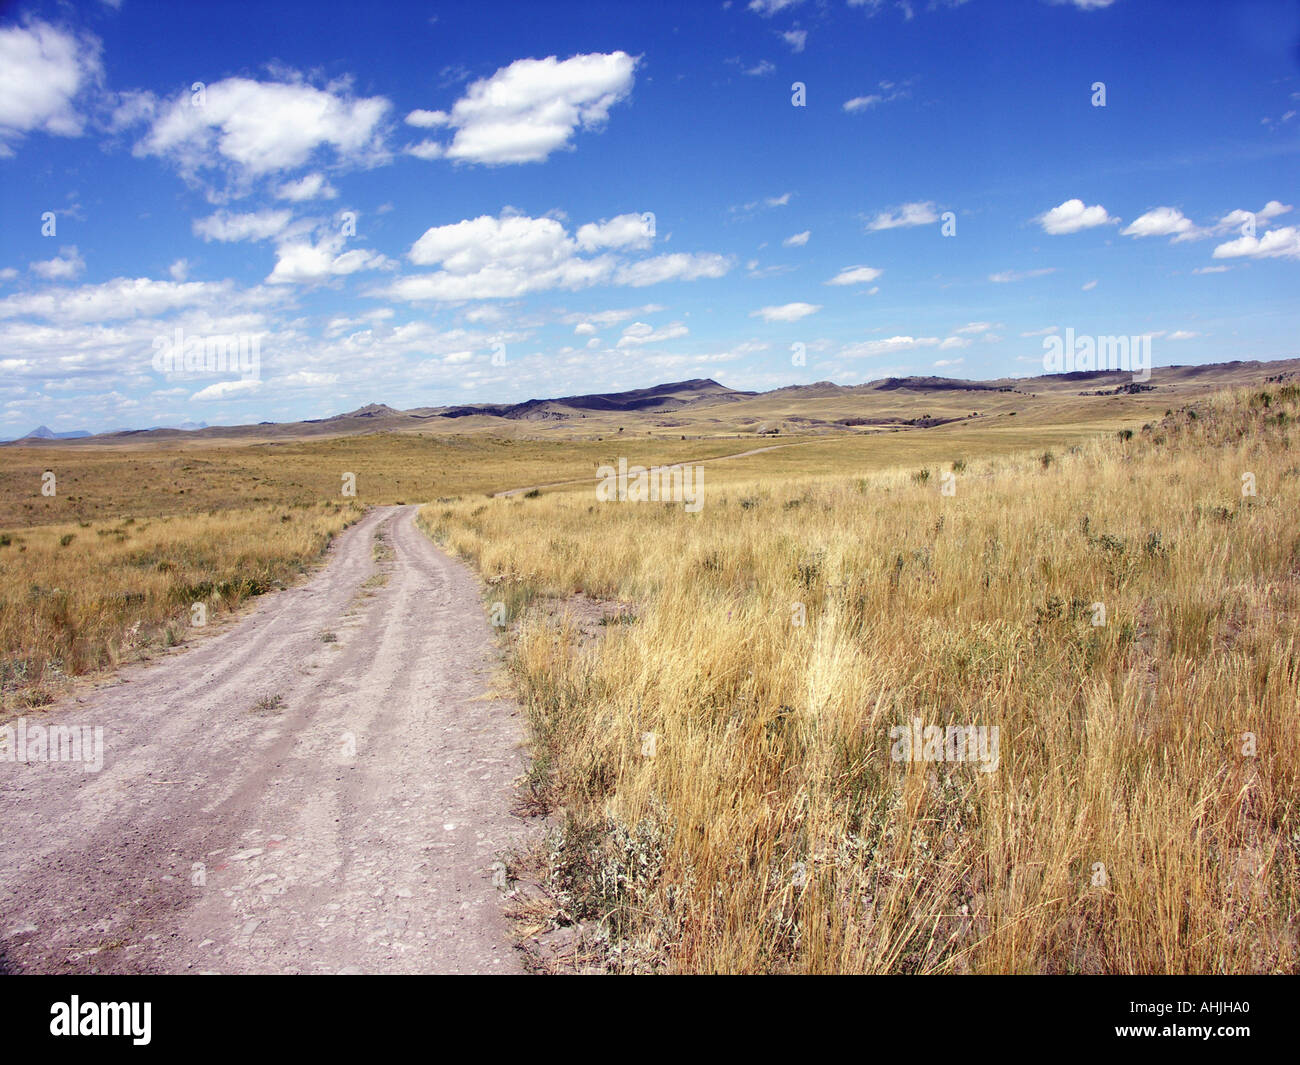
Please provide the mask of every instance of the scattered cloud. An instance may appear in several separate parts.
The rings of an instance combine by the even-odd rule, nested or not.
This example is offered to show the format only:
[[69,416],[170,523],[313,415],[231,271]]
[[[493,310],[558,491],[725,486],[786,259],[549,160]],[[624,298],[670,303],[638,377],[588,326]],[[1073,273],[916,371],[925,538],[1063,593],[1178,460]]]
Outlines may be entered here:
[[866,283],[873,281],[880,277],[883,273],[882,269],[859,265],[846,268],[825,283],[829,285],[842,286]]
[[[554,151],[568,148],[577,130],[598,130],[607,122],[611,108],[631,95],[638,59],[621,51],[578,55],[562,61],[555,57],[518,60],[471,84],[449,113],[417,109],[407,114],[406,123],[421,128],[451,127],[456,133],[441,154],[456,162],[492,165],[544,162]],[[436,142],[426,141],[410,153],[433,159]]]
[[676,322],[657,330],[645,323],[638,321],[626,327],[616,346],[622,348],[637,346],[679,338],[688,335],[689,330],[683,323]]
[[391,106],[383,97],[356,97],[345,78],[317,88],[293,72],[285,72],[284,80],[262,81],[235,76],[163,101],[145,93],[128,95],[118,110],[118,124],[131,125],[143,119],[149,130],[135,146],[135,155],[160,157],[173,163],[185,178],[196,181],[213,172],[226,176],[228,195],[245,195],[254,181],[264,176],[294,170],[312,161],[322,150],[329,150],[339,163],[362,164],[383,158],[382,124]]
[[868,341],[846,346],[838,351],[839,357],[854,358],[867,358],[922,348],[935,347],[940,343],[937,337],[926,337],[916,338],[909,336],[896,336],[884,340]]
[[32,272],[43,279],[51,281],[65,281],[74,280],[84,272],[86,265],[76,246],[62,247],[58,256],[49,260],[30,263]]
[[292,217],[291,211],[284,209],[264,209],[255,212],[241,213],[218,212],[206,218],[195,220],[192,225],[193,233],[207,241],[227,242],[260,241],[276,237],[288,227]]
[[0,28],[0,156],[12,156],[14,144],[31,132],[42,132],[53,136],[76,137],[82,134],[85,122],[76,105],[78,98],[103,78],[99,40],[88,35],[80,36],[38,20],[23,25]]
[[750,317],[756,317],[770,323],[779,322],[795,322],[818,312],[822,306],[801,302],[793,302],[787,304],[775,306],[767,306],[750,313]]
[[868,231],[878,231],[931,224],[938,221],[939,217],[935,210],[935,204],[931,201],[906,203],[895,210],[881,211],[867,225]]
[[277,197],[292,202],[304,202],[316,199],[332,199],[337,197],[337,192],[320,172],[313,172],[297,180],[283,183],[276,190]]
[[1152,209],[1141,215],[1122,231],[1123,235],[1137,237],[1170,236],[1176,242],[1192,240],[1205,234],[1177,208],[1161,206]]
[[1066,201],[1035,218],[1041,225],[1044,231],[1051,235],[1061,235],[1074,233],[1085,229],[1120,221],[1108,214],[1102,205],[1085,206],[1081,199],[1075,198]]
[[811,234],[809,229],[793,235],[787,238],[782,242],[784,247],[802,247],[807,245]]
[[1219,245],[1214,249],[1212,257],[1216,259],[1231,258],[1300,258],[1300,227],[1290,226],[1270,230],[1259,236],[1244,235],[1234,240]]
[[1025,271],[1008,270],[988,275],[988,280],[995,283],[1008,283],[1047,275],[1055,272],[1057,268],[1040,268]]

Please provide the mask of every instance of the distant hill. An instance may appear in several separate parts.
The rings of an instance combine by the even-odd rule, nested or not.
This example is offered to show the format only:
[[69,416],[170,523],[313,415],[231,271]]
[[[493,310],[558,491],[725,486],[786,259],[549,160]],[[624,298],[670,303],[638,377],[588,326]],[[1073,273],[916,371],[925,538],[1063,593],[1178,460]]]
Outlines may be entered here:
[[1077,372],[983,381],[931,376],[891,377],[856,385],[840,385],[829,381],[787,386],[766,392],[740,391],[705,377],[626,391],[534,399],[510,404],[464,404],[403,410],[378,402],[328,417],[294,422],[209,427],[199,423],[89,435],[84,431],[56,434],[43,425],[14,444],[37,445],[69,440],[97,444],[166,444],[171,441],[262,442],[394,432],[452,434],[472,432],[511,437],[536,436],[599,436],[623,431],[704,435],[843,432],[846,428],[879,429],[934,426],[971,418],[1013,416],[1051,419],[1062,402],[1102,402],[1120,395],[1147,392],[1169,394],[1170,401],[1217,389],[1300,378],[1300,359],[1155,367],[1149,382],[1135,383],[1129,373],[1118,371]]
[[56,433],[45,426],[41,425],[24,436],[16,439],[27,440],[59,440],[84,438],[92,435],[89,431],[79,430]]

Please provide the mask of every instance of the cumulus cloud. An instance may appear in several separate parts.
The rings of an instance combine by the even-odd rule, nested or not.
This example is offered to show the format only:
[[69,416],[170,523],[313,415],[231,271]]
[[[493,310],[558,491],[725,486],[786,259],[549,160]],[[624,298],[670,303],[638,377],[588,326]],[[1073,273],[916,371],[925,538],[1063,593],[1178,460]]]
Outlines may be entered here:
[[13,155],[12,143],[33,131],[67,137],[80,136],[85,122],[76,107],[76,100],[86,89],[103,79],[99,42],[94,37],[80,37],[41,21],[31,21],[25,25],[0,28],[0,155]]
[[447,112],[436,110],[425,110],[417,109],[408,113],[405,118],[405,123],[418,128],[440,128],[446,126],[450,120]]
[[[517,297],[532,292],[558,288],[578,289],[603,282],[637,287],[668,281],[723,276],[732,262],[722,255],[677,253],[628,262],[609,252],[645,246],[653,232],[644,216],[628,215],[582,227],[575,239],[557,219],[505,213],[498,217],[485,216],[427,230],[413,245],[408,257],[415,265],[440,267],[434,274],[402,278],[382,293],[398,299],[444,301]],[[589,258],[582,252],[602,252]]]
[[1107,213],[1102,205],[1085,206],[1082,200],[1074,197],[1036,217],[1045,232],[1051,235],[1061,235],[1074,233],[1085,229],[1119,221]]
[[810,231],[806,230],[786,238],[783,242],[783,246],[790,247],[801,247],[807,245],[810,238]]
[[798,29],[782,32],[781,37],[794,53],[802,53],[805,48],[808,34],[806,30]]
[[763,307],[750,313],[750,317],[756,317],[770,323],[779,322],[795,322],[816,313],[821,309],[821,305],[816,305],[803,302],[794,302],[781,305]]
[[306,175],[300,179],[283,183],[276,190],[277,197],[292,202],[302,202],[318,199],[334,199],[337,195],[337,191],[328,182],[322,173],[315,172]]
[[932,201],[905,203],[895,211],[884,211],[877,214],[867,226],[868,231],[877,231],[936,223],[939,219]]
[[637,287],[675,280],[692,280],[723,277],[731,267],[731,260],[725,256],[714,253],[672,253],[630,263],[620,268],[615,277],[615,283]]
[[264,209],[256,212],[240,213],[218,212],[206,218],[195,220],[192,225],[193,233],[207,241],[226,242],[259,241],[275,237],[282,233],[290,223],[293,214],[287,209]]
[[1218,245],[1213,252],[1213,259],[1234,258],[1300,258],[1300,227],[1290,226],[1269,230],[1261,236],[1244,235],[1234,240]]
[[883,274],[882,269],[859,265],[846,268],[825,283],[829,285],[842,286],[872,282]]
[[[575,131],[600,129],[607,120],[611,109],[631,93],[638,59],[621,51],[580,55],[561,61],[554,56],[543,59],[521,59],[472,84],[449,112],[416,110],[407,115],[406,122],[420,128],[450,127],[456,132],[441,154],[454,161],[490,165],[542,162],[555,151],[569,147]],[[433,141],[425,141],[424,158],[434,157]]]
[[394,265],[383,255],[365,248],[354,248],[344,251],[347,239],[341,228],[318,227],[317,239],[313,240],[309,234],[286,235],[277,246],[277,262],[267,280],[268,284],[314,283],[366,270],[383,269]]
[[64,281],[73,280],[85,271],[85,263],[76,246],[62,247],[58,256],[49,260],[33,262],[30,267],[33,273],[46,280],[55,281]]
[[1201,230],[1177,208],[1161,206],[1152,209],[1141,215],[1122,231],[1122,234],[1135,237],[1171,236],[1174,242],[1191,240],[1203,235]]
[[346,81],[337,81],[320,88],[301,80],[260,81],[234,76],[206,86],[200,94],[186,92],[166,102],[141,93],[127,100],[119,110],[119,123],[126,124],[142,119],[150,126],[133,151],[140,156],[156,156],[171,161],[187,179],[211,172],[224,172],[240,194],[257,178],[302,167],[324,150],[331,150],[337,161],[358,164],[383,158],[382,125],[391,104],[382,97],[354,97]]
[[690,332],[684,324],[676,322],[657,330],[643,322],[635,322],[625,329],[616,346],[622,348],[644,345],[682,337]]
[[588,252],[606,248],[633,248],[644,249],[651,246],[655,234],[654,215],[629,213],[617,216],[611,220],[585,224],[577,230],[577,244],[583,250]]
[[255,290],[238,293],[231,282],[186,282],[164,281],[145,278],[118,278],[107,282],[70,288],[56,287],[37,292],[12,295],[0,301],[0,320],[24,315],[62,322],[95,322],[154,317],[178,309],[200,307],[229,309],[237,303],[254,307],[271,301],[268,294]]

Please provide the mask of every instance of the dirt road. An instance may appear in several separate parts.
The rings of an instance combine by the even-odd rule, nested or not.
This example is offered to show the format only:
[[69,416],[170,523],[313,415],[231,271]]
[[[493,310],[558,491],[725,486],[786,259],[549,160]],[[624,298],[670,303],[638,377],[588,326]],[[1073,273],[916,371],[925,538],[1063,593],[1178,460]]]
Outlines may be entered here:
[[414,525],[415,507],[378,508],[334,541],[324,568],[298,587],[264,597],[249,615],[195,645],[123,672],[121,679],[26,719],[27,724],[103,727],[103,768],[95,773],[73,762],[0,762],[0,972],[215,972],[226,973],[515,972],[523,968],[508,942],[492,866],[503,849],[522,838],[523,824],[509,814],[512,782],[522,770],[521,719],[513,703],[484,696],[497,660],[474,580],[465,568],[442,555]]

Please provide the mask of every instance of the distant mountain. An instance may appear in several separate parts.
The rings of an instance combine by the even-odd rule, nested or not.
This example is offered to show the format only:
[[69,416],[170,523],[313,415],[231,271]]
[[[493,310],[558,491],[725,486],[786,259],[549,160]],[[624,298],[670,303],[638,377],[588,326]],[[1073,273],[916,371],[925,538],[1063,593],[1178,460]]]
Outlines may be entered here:
[[[728,423],[747,433],[773,428],[785,420],[791,428],[822,431],[857,425],[932,426],[965,414],[930,415],[929,403],[960,402],[964,393],[980,406],[1042,396],[1113,396],[1122,391],[1167,391],[1182,388],[1232,387],[1300,377],[1300,359],[1154,367],[1149,384],[1134,385],[1131,374],[1117,371],[1077,372],[983,381],[931,376],[891,377],[849,386],[822,381],[761,392],[735,390],[706,377],[625,391],[536,399],[515,403],[481,403],[402,410],[376,402],[337,415],[294,422],[209,427],[200,422],[90,435],[83,431],[56,434],[43,425],[21,440],[26,443],[87,439],[92,443],[161,442],[184,439],[264,442],[396,432],[481,432],[514,434],[520,428],[506,423],[545,422],[538,429],[578,424],[587,417],[594,433],[622,431],[622,414],[635,426],[635,415],[648,415],[656,428],[684,427],[698,413],[706,425]],[[671,415],[690,409],[679,421]]]
[[90,432],[83,430],[79,430],[56,433],[45,426],[41,425],[24,436],[18,439],[26,440],[31,439],[54,440],[82,438],[92,436]]

